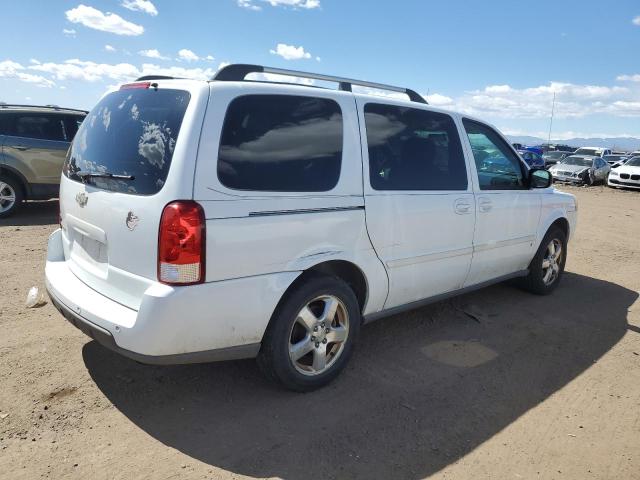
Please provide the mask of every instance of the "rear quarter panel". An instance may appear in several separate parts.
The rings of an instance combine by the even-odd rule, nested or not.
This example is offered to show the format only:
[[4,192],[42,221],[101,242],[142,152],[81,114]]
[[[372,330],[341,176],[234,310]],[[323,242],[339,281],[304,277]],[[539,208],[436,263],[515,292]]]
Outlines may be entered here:
[[[301,272],[325,261],[342,260],[353,263],[364,273],[369,289],[365,313],[381,310],[387,293],[387,275],[370,242],[366,228],[362,182],[362,163],[357,114],[352,93],[318,90],[310,94],[306,87],[226,82],[213,82],[211,86],[211,93],[198,154],[194,188],[194,199],[203,205],[207,221],[207,269],[206,278],[208,282],[282,272]],[[343,153],[340,179],[334,189],[324,193],[284,192],[256,192],[232,190],[222,185],[217,176],[217,163],[219,143],[226,110],[231,100],[244,94],[284,94],[322,97],[334,100],[341,106],[343,121]]]

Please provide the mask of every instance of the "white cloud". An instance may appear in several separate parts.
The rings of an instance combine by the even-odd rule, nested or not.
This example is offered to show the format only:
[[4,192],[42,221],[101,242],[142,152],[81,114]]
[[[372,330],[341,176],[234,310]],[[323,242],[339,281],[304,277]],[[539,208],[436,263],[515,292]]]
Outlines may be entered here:
[[426,95],[425,98],[430,105],[441,107],[439,106],[449,106],[453,104],[454,100],[450,97],[441,94],[435,93],[434,94]]
[[[593,139],[616,138],[627,138],[631,137],[640,138],[640,132],[632,133],[612,133],[592,132],[590,133],[578,131],[563,131],[559,132],[553,132],[552,135],[551,141],[565,141],[571,139],[581,138],[584,139],[589,138]],[[510,137],[529,136],[545,139],[548,137],[548,130],[544,131],[528,131],[517,129],[510,129],[508,126],[504,128],[499,126],[499,130],[506,135]]]
[[78,23],[90,28],[119,35],[135,36],[140,35],[144,32],[144,27],[125,20],[118,15],[107,12],[106,14],[99,10],[92,7],[81,4],[80,5],[65,12],[66,18],[73,23]]
[[617,77],[618,82],[619,81],[623,81],[640,82],[640,74],[635,74],[633,75],[621,75]]
[[121,4],[124,8],[134,11],[140,11],[148,14],[152,16],[158,15],[158,11],[154,4],[149,0],[123,0]]
[[640,26],[640,15],[638,16],[636,16],[632,21],[633,24],[636,25]]
[[150,63],[145,63],[139,66],[128,63],[109,64],[77,59],[70,59],[61,63],[49,62],[34,64],[25,67],[19,63],[8,60],[0,63],[0,77],[9,78],[15,78],[25,82],[34,83],[48,87],[56,84],[53,80],[27,72],[37,72],[49,75],[53,79],[60,81],[72,80],[88,82],[116,82],[129,82],[141,76],[154,74],[193,79],[208,80],[215,75],[216,71],[229,63],[221,62],[218,68],[187,68],[179,66],[161,66]]
[[316,84],[313,79],[282,75],[277,74],[263,73],[252,73],[246,76],[250,80],[275,82],[292,83],[309,86]]
[[213,61],[216,59],[211,55],[207,55],[205,58],[205,60],[209,61]]
[[112,46],[108,44],[107,43],[104,47],[105,51],[110,52],[114,52],[116,51],[115,47]]
[[179,59],[184,60],[189,62],[193,61],[197,61],[201,58],[192,51],[188,49],[181,49],[178,53]]
[[65,36],[71,37],[75,37],[77,32],[76,31],[75,29],[63,29],[62,31]]
[[252,0],[237,0],[237,3],[240,7],[255,11],[259,11],[263,9],[259,6],[252,3]]
[[16,62],[9,60],[7,60],[0,62],[0,78],[16,79],[23,82],[36,84],[36,86],[43,87],[51,87],[55,85],[54,82],[42,76],[24,72],[28,68]]
[[271,49],[269,53],[280,56],[286,60],[293,60],[308,59],[313,56],[308,52],[306,52],[302,46],[298,47],[281,43],[277,44],[277,45],[275,50]]
[[556,96],[555,113],[557,118],[576,118],[598,113],[604,113],[619,116],[638,116],[637,103],[640,99],[640,91],[620,86],[584,85],[558,82],[551,82],[548,84],[529,88],[517,89],[507,85],[490,85],[481,90],[468,91],[454,101],[455,109],[469,114],[481,116],[486,115],[498,118],[547,118],[550,114],[554,92]]
[[177,66],[163,67],[152,64],[143,64],[142,68],[138,76],[156,74],[184,78],[203,80],[208,80],[216,73],[216,69],[208,68],[185,68]]
[[237,0],[238,6],[256,11],[263,9],[256,2],[268,3],[271,7],[287,7],[295,9],[314,9],[320,7],[320,0]]
[[157,49],[150,49],[146,50],[142,50],[138,52],[138,54],[144,57],[156,59],[166,60],[170,57],[163,56]]
[[127,81],[138,76],[139,70],[133,65],[127,63],[111,64],[101,64],[90,61],[82,61],[78,59],[69,59],[62,63],[55,63],[51,62],[34,65],[27,67],[31,70],[48,73],[58,80],[64,81],[70,79],[91,82],[96,82],[106,79],[110,79],[118,81]]

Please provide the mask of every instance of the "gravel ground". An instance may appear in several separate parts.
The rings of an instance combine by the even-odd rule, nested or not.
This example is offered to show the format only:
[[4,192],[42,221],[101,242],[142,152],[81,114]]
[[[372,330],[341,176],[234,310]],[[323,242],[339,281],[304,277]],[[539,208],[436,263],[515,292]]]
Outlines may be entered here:
[[57,202],[30,203],[18,217],[0,221],[0,455],[0,479],[62,478],[135,479],[271,477],[306,480],[340,478],[393,479],[640,479],[640,197],[640,192],[617,191],[601,187],[584,188],[562,187],[579,197],[579,221],[562,284],[551,297],[535,297],[508,285],[500,285],[374,323],[363,329],[358,351],[339,380],[321,391],[303,395],[281,391],[263,380],[252,361],[173,367],[143,366],[109,352],[66,323],[50,303],[32,310],[24,307],[27,291],[33,284],[42,288],[47,235],[57,227]]

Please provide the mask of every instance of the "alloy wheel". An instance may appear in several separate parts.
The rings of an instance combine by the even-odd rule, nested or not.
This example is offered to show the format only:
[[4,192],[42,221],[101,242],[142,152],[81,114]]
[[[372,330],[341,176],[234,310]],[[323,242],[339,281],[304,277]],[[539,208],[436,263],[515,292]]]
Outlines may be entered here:
[[542,279],[545,285],[549,286],[554,283],[559,276],[562,259],[562,244],[559,239],[552,239],[548,245],[542,263],[542,272],[543,276]]
[[311,376],[320,374],[331,368],[343,352],[349,333],[349,316],[346,308],[342,301],[333,295],[323,295],[313,299],[300,310],[291,329],[289,337],[289,357],[296,370],[305,375]]
[[0,213],[3,213],[11,209],[14,205],[16,201],[16,192],[12,186],[4,182],[0,182]]

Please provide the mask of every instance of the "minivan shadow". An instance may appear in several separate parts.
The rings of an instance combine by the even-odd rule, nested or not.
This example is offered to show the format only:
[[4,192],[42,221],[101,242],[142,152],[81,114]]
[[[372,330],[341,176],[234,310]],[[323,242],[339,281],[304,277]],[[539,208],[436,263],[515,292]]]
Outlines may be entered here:
[[114,405],[136,425],[161,442],[205,463],[242,475],[291,479],[363,478],[423,478],[459,459],[570,382],[614,346],[627,331],[627,311],[639,294],[615,284],[567,272],[558,290],[549,297],[534,296],[503,284],[380,321],[363,328],[358,350],[344,373],[332,385],[308,395],[285,392],[264,381],[253,361],[170,367],[143,366],[108,351],[94,341],[84,345],[83,359],[93,380]]
[[24,202],[13,216],[6,218],[0,219],[0,226],[22,226],[45,225],[58,224],[59,204],[57,200],[50,201],[28,201]]

